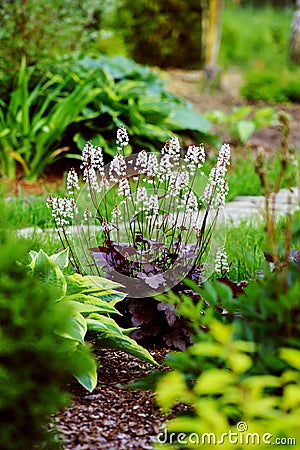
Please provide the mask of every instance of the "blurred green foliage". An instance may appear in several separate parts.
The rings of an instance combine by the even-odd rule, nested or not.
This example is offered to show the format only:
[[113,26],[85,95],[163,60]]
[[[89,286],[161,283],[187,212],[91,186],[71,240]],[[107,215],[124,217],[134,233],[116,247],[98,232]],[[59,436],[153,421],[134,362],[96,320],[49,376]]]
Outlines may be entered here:
[[1,447],[10,450],[42,448],[47,440],[47,449],[59,447],[57,442],[47,430],[50,420],[50,415],[66,404],[69,396],[62,391],[62,386],[71,379],[71,374],[74,368],[74,360],[69,357],[69,348],[68,341],[57,335],[55,331],[70,319],[70,310],[63,305],[55,302],[55,291],[29,276],[25,268],[19,264],[16,260],[23,259],[28,249],[28,244],[10,237],[1,229],[0,236],[1,248],[0,265],[0,384],[2,388],[0,398],[0,433]]
[[187,3],[180,0],[154,0],[150,2],[147,0],[140,0],[135,2],[131,0],[122,0],[119,7],[116,11],[115,26],[123,33],[125,42],[129,49],[131,55],[137,62],[162,67],[182,67],[186,69],[201,67],[203,61],[202,46],[202,20],[203,8],[202,3],[197,0],[191,0]]

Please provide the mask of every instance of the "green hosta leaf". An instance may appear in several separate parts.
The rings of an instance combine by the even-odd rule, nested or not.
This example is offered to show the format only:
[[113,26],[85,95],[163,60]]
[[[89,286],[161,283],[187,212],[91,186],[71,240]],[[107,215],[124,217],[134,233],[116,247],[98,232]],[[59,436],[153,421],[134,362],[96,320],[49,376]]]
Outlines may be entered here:
[[122,330],[121,329],[118,325],[112,318],[106,317],[96,313],[91,313],[86,320],[88,328],[89,331],[93,331],[105,333],[115,333],[121,336],[123,336]]
[[74,307],[77,311],[82,312],[97,312],[103,314],[120,314],[118,310],[117,310],[110,304],[95,297],[82,294],[73,294],[75,295],[66,296],[63,301],[69,301]]
[[50,257],[55,264],[57,264],[60,269],[66,268],[68,266],[69,260],[69,248],[66,248],[60,252],[52,255]]
[[200,114],[187,107],[178,105],[174,105],[172,109],[172,113],[169,120],[175,130],[193,130],[201,132],[207,132],[210,130],[211,126],[210,122],[206,118]]
[[77,361],[76,367],[73,374],[82,386],[90,392],[96,387],[97,383],[97,365],[94,359],[89,350],[86,346],[78,345],[73,355],[72,355]]
[[132,339],[124,334],[121,329],[118,325],[113,319],[102,316],[98,314],[91,314],[87,319],[88,330],[98,332],[97,339],[100,346],[104,348],[112,348],[122,350],[144,361],[149,362],[152,364],[157,364],[153,358],[148,351],[138,344]]
[[75,310],[74,309],[73,314],[71,320],[64,325],[66,326],[62,329],[57,329],[56,332],[61,336],[72,340],[77,341],[83,344],[84,343],[84,339],[87,331],[87,325],[86,320],[80,313]]
[[33,273],[33,275],[40,279],[47,285],[51,285],[57,288],[58,292],[59,298],[63,298],[66,293],[67,289],[67,285],[66,280],[61,270],[57,264],[41,249],[37,254],[31,252],[32,261],[29,266]]
[[239,140],[243,143],[247,141],[251,135],[255,132],[256,128],[255,122],[246,120],[242,120],[237,123],[237,128]]
[[114,306],[116,303],[122,300],[126,297],[127,294],[120,292],[112,290],[104,290],[86,289],[81,292],[85,295],[90,295],[94,297],[95,299],[97,298]]
[[91,288],[104,290],[108,289],[109,290],[115,289],[123,287],[121,284],[111,281],[105,278],[94,276],[83,276],[77,273],[67,277],[68,283],[68,289],[73,290],[76,292],[81,292],[85,288]]

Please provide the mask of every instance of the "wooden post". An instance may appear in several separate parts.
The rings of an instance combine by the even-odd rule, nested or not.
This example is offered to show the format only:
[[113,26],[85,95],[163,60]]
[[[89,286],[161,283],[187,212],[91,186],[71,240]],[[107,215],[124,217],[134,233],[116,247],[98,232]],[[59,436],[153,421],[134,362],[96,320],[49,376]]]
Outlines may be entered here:
[[204,69],[205,73],[207,79],[214,79],[219,71],[217,64],[217,60],[219,51],[221,35],[221,23],[223,7],[223,0],[209,0],[208,7],[207,25],[206,30],[206,37],[205,60],[205,65]]

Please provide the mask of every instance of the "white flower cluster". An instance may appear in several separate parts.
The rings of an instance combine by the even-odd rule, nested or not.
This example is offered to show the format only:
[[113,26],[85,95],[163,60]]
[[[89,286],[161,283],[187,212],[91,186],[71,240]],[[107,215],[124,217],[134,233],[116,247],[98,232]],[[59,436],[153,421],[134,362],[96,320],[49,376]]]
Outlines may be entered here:
[[117,131],[117,136],[116,143],[119,147],[123,148],[128,145],[129,141],[129,138],[128,133],[124,126],[120,126]]
[[118,186],[118,196],[122,196],[126,199],[128,197],[130,197],[131,192],[129,182],[127,178],[123,178],[119,181]]
[[95,146],[89,141],[85,146],[83,149],[82,154],[82,161],[81,169],[89,169],[91,168],[98,173],[99,176],[103,177],[104,175],[104,166],[103,155],[101,147]]
[[52,216],[54,220],[57,227],[59,228],[63,228],[70,225],[74,217],[74,213],[78,213],[78,209],[74,198],[62,197],[54,197],[50,194],[48,198],[46,203],[47,207],[52,209]]
[[74,194],[75,190],[80,190],[78,177],[77,173],[74,168],[71,168],[67,175],[67,189],[69,194],[72,195]]
[[225,275],[224,274],[229,271],[229,267],[227,255],[225,251],[225,249],[223,245],[222,247],[218,248],[216,255],[215,268],[215,272]]
[[227,167],[230,163],[230,146],[227,144],[223,144],[219,152],[219,153],[216,165],[211,170],[209,176],[209,181],[204,191],[202,198],[203,202],[217,208],[225,205],[226,197],[228,193],[228,185],[227,181],[225,177],[227,172]]
[[121,178],[127,177],[126,176],[126,171],[127,169],[125,160],[124,156],[120,153],[118,152],[116,156],[115,156],[110,164],[109,169],[109,177],[110,181],[115,182],[116,182]]
[[202,143],[200,146],[192,145],[188,147],[187,152],[184,159],[187,164],[187,166],[192,176],[195,172],[197,167],[199,170],[203,165],[205,162],[206,157],[204,147]]

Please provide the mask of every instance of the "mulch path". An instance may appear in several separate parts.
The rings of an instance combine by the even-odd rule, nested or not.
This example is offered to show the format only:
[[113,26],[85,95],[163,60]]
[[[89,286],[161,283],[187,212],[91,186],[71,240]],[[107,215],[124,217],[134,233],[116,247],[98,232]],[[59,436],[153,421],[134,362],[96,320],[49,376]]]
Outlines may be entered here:
[[[144,450],[153,449],[153,442],[157,439],[159,428],[164,421],[164,417],[155,403],[154,393],[150,391],[143,391],[124,389],[119,386],[144,376],[152,371],[153,367],[121,351],[116,351],[105,349],[100,352],[99,361],[98,384],[94,391],[90,394],[76,383],[69,387],[73,395],[73,401],[71,405],[55,417],[55,423],[64,442],[63,449],[68,450],[127,450],[131,449]],[[165,358],[166,349],[150,350],[151,354],[156,361],[161,364]]]

